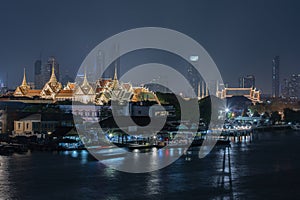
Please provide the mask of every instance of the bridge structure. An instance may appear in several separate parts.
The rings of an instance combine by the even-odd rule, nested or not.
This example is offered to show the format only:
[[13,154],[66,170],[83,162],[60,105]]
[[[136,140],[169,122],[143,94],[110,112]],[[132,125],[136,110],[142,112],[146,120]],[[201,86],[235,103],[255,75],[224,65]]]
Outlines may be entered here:
[[221,90],[219,90],[217,91],[216,96],[222,99],[223,99],[235,96],[243,96],[247,98],[252,101],[253,104],[259,103],[261,102],[260,97],[260,91],[255,88],[225,88]]

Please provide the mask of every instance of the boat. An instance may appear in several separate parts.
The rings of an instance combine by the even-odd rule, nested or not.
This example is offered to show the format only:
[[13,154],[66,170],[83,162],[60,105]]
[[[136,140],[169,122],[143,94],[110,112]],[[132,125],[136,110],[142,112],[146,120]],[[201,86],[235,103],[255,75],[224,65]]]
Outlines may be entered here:
[[1,145],[0,148],[0,155],[11,155],[15,152],[14,147],[13,147],[10,145]]
[[293,130],[300,131],[300,124],[296,124],[291,126]]
[[149,145],[145,144],[147,145],[135,144],[128,144],[128,146],[126,148],[130,149],[128,150],[141,149],[149,149],[155,147],[157,146],[153,145],[147,144]]
[[[155,148],[159,149],[164,147],[175,148],[181,148],[181,147],[185,148],[201,146],[203,145],[204,140],[203,138],[199,139],[201,138],[197,139],[194,139],[191,144],[187,143],[179,143],[175,142],[167,144],[168,143],[163,142],[159,142],[156,144],[151,144],[147,143],[145,144],[127,143],[122,143],[124,144],[118,143],[114,143],[114,145],[120,148],[125,148],[131,151],[137,149],[141,149],[139,150],[146,149],[151,149],[155,147]],[[227,138],[220,138],[216,141],[215,145],[223,145],[227,146],[230,145],[230,140]]]
[[[230,145],[230,140],[228,139],[220,139],[222,138],[216,140],[218,141],[216,141],[215,145],[220,146],[218,145],[223,145],[227,146]],[[204,142],[203,138],[202,140],[198,141],[195,142],[194,140],[191,146],[202,146]]]
[[28,151],[28,147],[27,145],[19,144],[1,144],[0,147],[0,155],[12,155],[14,153],[26,153]]
[[228,139],[218,139],[216,145],[222,145],[229,146],[230,144],[230,140]]

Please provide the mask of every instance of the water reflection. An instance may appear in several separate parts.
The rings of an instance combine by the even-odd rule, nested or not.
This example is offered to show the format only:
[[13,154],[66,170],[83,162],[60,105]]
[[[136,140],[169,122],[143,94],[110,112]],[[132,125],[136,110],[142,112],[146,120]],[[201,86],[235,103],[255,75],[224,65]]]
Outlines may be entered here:
[[[171,158],[182,152],[186,153],[174,163],[166,168],[149,173],[139,174],[124,173],[107,167],[101,162],[91,160],[87,151],[52,152],[34,152],[30,154],[15,155],[7,157],[0,156],[0,199],[104,199],[224,199],[237,199],[252,198],[257,199],[277,195],[279,190],[283,195],[295,194],[300,174],[299,150],[300,134],[273,134],[271,138],[266,132],[259,136],[253,135],[260,140],[245,138],[232,143],[231,147],[218,146],[206,157],[202,159],[198,158],[199,147],[194,147],[187,150],[182,148],[152,149],[153,156],[150,165],[156,165],[157,160],[164,158]],[[124,162],[121,151],[107,149],[104,161],[120,164]],[[134,157],[138,160],[141,153],[135,152]],[[258,185],[264,185],[263,191]]]
[[3,199],[10,199],[12,198],[11,193],[12,195],[11,191],[15,188],[12,188],[12,185],[9,178],[9,171],[8,160],[12,158],[5,156],[0,156],[0,194],[1,194],[0,198]]
[[[228,191],[228,194],[231,194],[229,199],[233,199],[233,187],[232,180],[231,161],[231,154],[230,156],[231,151],[230,147],[224,147],[221,151],[220,149],[220,153],[222,157],[222,168],[217,184],[218,188],[224,190]],[[223,153],[223,157],[222,155]]]
[[146,193],[150,195],[159,195],[162,190],[161,189],[161,179],[162,179],[160,171],[155,171],[153,172],[148,174],[148,176],[146,178]]

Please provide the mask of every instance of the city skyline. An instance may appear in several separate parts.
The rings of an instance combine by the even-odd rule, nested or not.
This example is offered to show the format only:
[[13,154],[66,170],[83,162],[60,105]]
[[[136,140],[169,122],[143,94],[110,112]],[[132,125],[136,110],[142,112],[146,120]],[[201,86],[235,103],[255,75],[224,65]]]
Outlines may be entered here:
[[272,97],[274,98],[278,98],[280,95],[280,58],[279,56],[275,56],[272,62]]
[[[8,2],[1,8],[1,21],[3,25],[3,31],[0,36],[1,45],[0,50],[0,79],[5,81],[7,72],[9,86],[13,88],[18,85],[18,80],[11,77],[22,77],[22,69],[26,67],[29,79],[33,81],[34,63],[41,56],[43,61],[52,55],[56,57],[62,69],[61,74],[66,70],[73,78],[85,56],[100,42],[117,33],[128,29],[147,26],[164,27],[180,31],[190,36],[200,43],[207,50],[218,66],[224,81],[233,86],[237,86],[237,77],[252,73],[256,78],[256,84],[264,93],[271,94],[272,88],[272,58],[278,54],[281,59],[281,78],[288,77],[292,74],[299,74],[298,68],[300,64],[298,60],[300,49],[298,36],[300,31],[298,27],[300,15],[297,11],[300,5],[297,1],[250,1],[243,3],[238,1],[222,2],[192,1],[188,3],[170,1],[145,3],[135,2],[130,4],[120,1],[107,1],[97,2],[92,6],[77,2],[72,2],[72,8],[68,7],[70,2],[60,2],[42,3],[38,1],[27,1],[18,3]],[[132,68],[131,61],[122,60],[122,69]],[[215,9],[213,15],[206,10]],[[115,2],[120,6],[115,10]],[[68,17],[63,16],[65,12],[69,13]],[[135,59],[144,60],[140,57]],[[156,14],[152,15],[154,9]],[[110,14],[114,12],[114,17]]]
[[294,0],[153,0],[149,1],[133,0],[93,0],[85,1],[63,0],[1,0],[0,12],[0,182],[1,188],[0,199],[81,199],[171,199],[300,199],[299,187],[300,167],[299,153],[300,149],[300,0]]
[[[59,64],[54,56],[50,56],[45,63],[42,59],[37,59],[34,64],[34,75],[33,80],[28,79],[28,83],[32,89],[40,89],[47,83],[51,73],[53,63],[55,67],[55,73],[57,77],[64,79],[62,82],[62,86],[67,87],[68,83],[76,83],[75,78],[69,77],[68,74],[59,74]],[[225,86],[225,88],[252,88],[257,89],[262,92],[260,88],[257,88],[255,82],[256,78],[253,74],[241,75],[238,79],[237,84],[232,87],[232,85],[228,85],[228,83],[224,82],[225,85],[219,84],[215,81],[211,80],[207,83],[200,77],[195,76],[193,69],[189,66],[187,66],[186,71],[186,76],[194,89],[197,95],[200,87],[200,93],[203,94],[202,88],[202,84],[207,85],[205,84],[214,85],[211,89],[213,89],[212,93],[210,92],[208,93],[218,96],[218,94],[216,94],[217,90]],[[288,79],[295,77],[300,77],[300,74],[294,73],[282,78],[282,80],[279,79],[279,74],[280,56],[275,56],[272,61],[272,94],[261,93],[266,97],[280,98],[278,97],[286,98],[290,96],[293,98],[297,96],[298,89],[291,89],[293,90],[297,90],[293,95],[288,95],[289,92],[286,91],[290,89],[290,83]],[[102,77],[96,77],[96,74],[90,73],[86,74],[89,80],[98,80],[96,81],[89,81],[93,84],[102,79],[112,79],[115,72],[117,72],[117,77],[120,77],[120,60],[122,59],[118,59],[112,63],[108,70],[103,73]],[[149,84],[155,84],[156,80],[144,80],[144,82],[130,76],[128,78],[126,75],[124,81],[130,82],[136,86],[143,86]],[[0,80],[1,85],[0,86],[1,88],[13,90],[17,88],[18,86],[14,88],[7,88],[6,81]],[[98,59],[95,65],[90,68],[96,67],[91,70],[101,70],[103,68],[99,67]],[[77,75],[81,80],[86,72],[82,72],[78,71]],[[178,94],[182,94],[180,90],[179,90],[174,93]],[[291,87],[297,88],[297,83]],[[151,74],[151,70],[146,72],[147,74]],[[27,67],[22,70],[27,71]],[[26,71],[26,75],[28,78],[28,74]],[[160,79],[164,77],[156,77]],[[89,69],[85,67],[85,70]],[[189,94],[183,94],[185,96]]]

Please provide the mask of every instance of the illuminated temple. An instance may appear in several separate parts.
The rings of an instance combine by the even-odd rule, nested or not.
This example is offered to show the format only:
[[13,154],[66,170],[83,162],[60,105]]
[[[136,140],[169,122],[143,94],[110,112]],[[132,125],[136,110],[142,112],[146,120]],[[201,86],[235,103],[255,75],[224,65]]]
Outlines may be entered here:
[[85,104],[90,104],[103,105],[107,104],[110,100],[117,100],[123,103],[128,102],[132,102],[151,101],[160,104],[156,94],[146,88],[142,87],[134,87],[129,83],[122,83],[118,81],[116,70],[113,79],[100,79],[94,84],[88,83],[86,72],[81,84],[73,83],[68,83],[64,88],[62,85],[57,79],[55,73],[54,65],[53,64],[51,76],[49,80],[44,86],[41,90],[36,89],[32,89],[27,83],[25,69],[22,84],[16,88],[13,94],[14,97],[25,97],[30,99],[51,100],[54,102],[65,101],[67,100],[79,102]]

